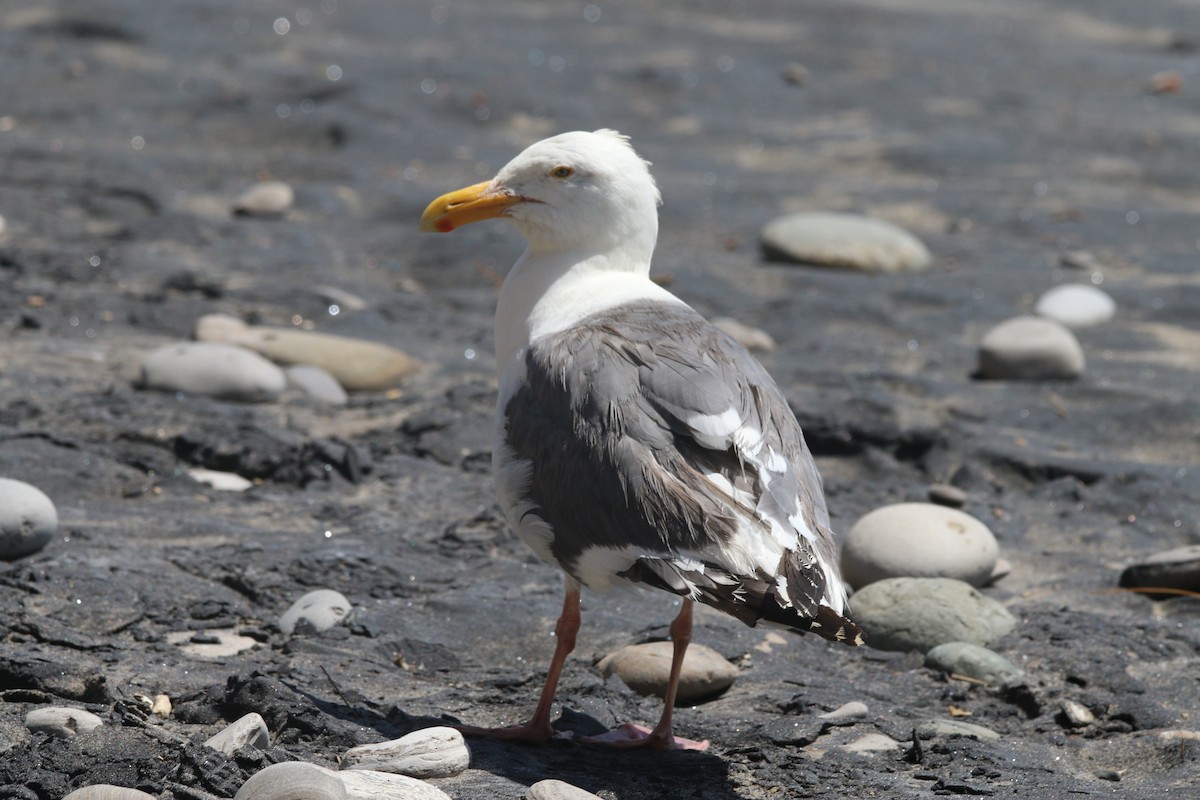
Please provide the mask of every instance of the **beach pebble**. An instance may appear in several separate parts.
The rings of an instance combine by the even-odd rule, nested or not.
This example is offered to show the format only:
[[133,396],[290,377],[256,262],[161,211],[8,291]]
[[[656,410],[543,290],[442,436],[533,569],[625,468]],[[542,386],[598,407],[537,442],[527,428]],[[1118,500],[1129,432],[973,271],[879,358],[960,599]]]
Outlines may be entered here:
[[547,779],[538,782],[529,787],[525,795],[525,800],[602,800],[599,796],[568,783],[552,779]]
[[927,270],[932,261],[931,255],[923,243],[910,233],[889,222],[851,214],[827,213],[796,213],[774,219],[763,227],[761,238],[764,254],[768,259],[789,261],[875,273],[917,272]]
[[243,716],[204,742],[205,746],[225,753],[231,754],[245,746],[251,746],[261,750],[270,749],[270,734],[263,717],[254,711]]
[[156,796],[135,789],[107,784],[94,784],[78,788],[64,796],[61,800],[156,800]]
[[1075,701],[1068,699],[1064,699],[1061,703],[1061,712],[1063,721],[1068,725],[1072,727],[1084,727],[1095,721],[1095,717],[1092,711],[1085,706]]
[[[665,697],[673,653],[673,644],[669,641],[660,641],[623,647],[603,658],[597,666],[605,677],[615,674],[631,689],[639,694]],[[738,673],[738,668],[714,650],[703,645],[692,644],[686,652],[678,685],[677,704],[682,705],[710,698],[731,686]]]
[[229,344],[206,342],[183,342],[162,346],[148,355],[142,363],[142,384],[147,388],[233,400],[254,401],[274,399],[282,392],[287,380],[279,367],[256,353]]
[[892,578],[872,583],[857,591],[851,599],[851,617],[867,631],[867,644],[881,650],[926,652],[941,644],[960,641],[983,645],[1010,632],[1017,622],[1001,604],[985,596],[965,582],[944,578]]
[[865,754],[893,751],[901,749],[903,745],[898,741],[882,733],[875,732],[866,734],[838,748],[846,752]]
[[374,391],[390,388],[419,369],[420,363],[401,351],[380,343],[335,335],[295,329],[252,326],[232,316],[217,314],[200,317],[195,328],[195,336],[200,341],[233,344],[253,351],[283,365],[308,365],[320,367],[329,373],[347,391]]
[[866,717],[868,713],[868,708],[865,703],[858,701],[850,701],[834,710],[818,716],[819,719],[834,725],[847,725]]
[[48,496],[39,489],[27,483],[14,479],[0,478],[0,560],[13,560],[39,551],[52,540],[58,529],[58,516],[55,506]]
[[348,395],[336,378],[323,368],[310,365],[296,365],[285,368],[285,373],[289,384],[299,389],[312,400],[325,405],[344,406],[348,401]]
[[203,631],[181,631],[171,632],[166,635],[167,643],[179,646],[181,650],[195,656],[207,658],[225,658],[251,648],[258,644],[254,638],[242,635],[233,629],[208,629]]
[[236,793],[234,800],[349,800],[349,795],[344,785],[336,776],[313,764],[292,761],[273,764],[252,775]]
[[983,726],[956,720],[931,720],[917,726],[917,736],[922,739],[960,736],[985,741],[992,741],[1000,739],[1000,734]]
[[295,199],[293,187],[283,181],[264,181],[255,184],[243,191],[233,202],[232,210],[235,215],[270,216],[280,216],[292,208]]
[[1035,313],[1043,317],[1054,320],[1072,329],[1082,328],[1108,321],[1113,318],[1116,312],[1116,305],[1112,298],[1102,290],[1090,284],[1065,284],[1053,288],[1042,294],[1035,304]]
[[339,772],[320,768],[326,773],[338,779],[343,785],[347,793],[348,800],[452,800],[445,792],[421,780],[404,775],[373,770],[357,769]]
[[1021,316],[998,324],[985,334],[980,344],[978,376],[987,379],[1039,380],[1044,379],[1072,379],[1081,376],[1085,366],[1085,357],[1081,346],[1070,330],[1056,321],[1030,316]]
[[230,491],[241,492],[253,487],[253,482],[235,473],[214,470],[198,467],[188,469],[188,475],[197,482],[208,486],[218,491]]
[[34,709],[28,712],[25,718],[25,725],[31,732],[45,732],[61,738],[74,737],[79,733],[93,730],[103,725],[103,720],[93,713],[80,709],[65,707],[47,707]]
[[280,616],[279,627],[286,637],[297,633],[309,635],[325,631],[345,621],[350,617],[353,607],[349,600],[339,592],[325,589],[312,591],[300,597]]
[[804,65],[797,62],[792,62],[785,65],[781,72],[781,76],[786,83],[795,86],[801,86],[808,82],[809,76],[809,71]]
[[462,735],[458,730],[447,727],[432,727],[413,732],[395,740],[357,746],[345,752],[339,766],[344,770],[364,769],[401,774],[416,778],[441,778],[454,776],[464,771],[469,765],[470,755]]
[[987,585],[992,585],[1001,580],[1005,577],[1010,574],[1013,568],[1011,562],[1004,558],[999,558],[996,563],[989,578]]
[[996,686],[1003,684],[1022,675],[1023,671],[1002,656],[982,646],[965,642],[949,642],[937,646],[926,652],[925,665],[950,674],[963,676],[981,681],[989,685]]
[[988,582],[1000,551],[995,537],[982,522],[959,510],[930,503],[900,503],[876,509],[859,519],[844,537],[841,559],[843,577],[857,589],[879,580],[900,577],[943,577],[961,580],[976,586],[983,586]]
[[767,352],[776,350],[777,344],[771,335],[762,329],[752,327],[732,318],[726,317],[713,318],[712,323],[723,331],[748,350],[757,350]]
[[[1196,592],[1200,592],[1200,545],[1191,545],[1160,552],[1124,569],[1119,579],[1119,585],[1124,588],[1162,588]],[[1148,593],[1152,597],[1167,597],[1172,595],[1168,593],[1157,595]]]
[[928,488],[928,497],[931,503],[954,508],[961,508],[967,501],[967,492],[951,484],[931,484]]

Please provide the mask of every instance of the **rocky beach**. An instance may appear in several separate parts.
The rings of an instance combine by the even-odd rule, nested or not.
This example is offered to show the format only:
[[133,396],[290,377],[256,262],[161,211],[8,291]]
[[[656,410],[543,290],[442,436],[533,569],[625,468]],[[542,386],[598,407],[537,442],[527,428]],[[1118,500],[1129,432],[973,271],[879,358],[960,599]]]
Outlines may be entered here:
[[[0,799],[61,800],[360,798],[581,800],[995,797],[1190,798],[1200,790],[1200,8],[1178,0],[698,2],[491,2],[477,1],[146,2],[0,3]],[[417,233],[422,209],[442,192],[487,179],[528,144],[564,130],[619,129],[650,162],[663,196],[655,279],[754,350],[791,403],[819,465],[866,647],[757,628],[700,607],[676,733],[711,742],[708,751],[626,752],[557,739],[539,747],[461,736],[449,726],[517,723],[532,711],[552,652],[562,577],[519,542],[499,512],[489,474],[496,385],[491,326],[498,286],[523,246],[514,229],[487,222],[442,237]],[[658,718],[663,649],[679,598],[650,590],[583,595],[583,630],[559,686],[560,730],[586,733]]]

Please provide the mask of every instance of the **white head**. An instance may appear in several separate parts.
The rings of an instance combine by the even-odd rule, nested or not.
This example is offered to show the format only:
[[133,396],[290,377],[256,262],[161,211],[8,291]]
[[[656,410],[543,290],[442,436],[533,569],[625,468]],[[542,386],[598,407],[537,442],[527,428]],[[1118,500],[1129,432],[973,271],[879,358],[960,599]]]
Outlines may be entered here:
[[607,129],[590,132],[568,132],[531,145],[499,171],[495,179],[442,196],[429,205],[421,219],[421,230],[447,232],[465,224],[496,217],[510,219],[528,240],[531,255],[567,251],[583,257],[622,251],[625,258],[647,266],[657,238],[657,207],[661,199],[646,162],[639,157],[624,136]]

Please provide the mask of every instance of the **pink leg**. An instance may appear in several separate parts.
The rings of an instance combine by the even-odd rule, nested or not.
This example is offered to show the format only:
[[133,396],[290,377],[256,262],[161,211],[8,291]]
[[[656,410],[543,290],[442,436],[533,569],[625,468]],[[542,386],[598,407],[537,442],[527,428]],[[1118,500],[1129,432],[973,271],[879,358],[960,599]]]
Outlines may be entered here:
[[671,624],[670,629],[673,645],[673,655],[663,712],[660,720],[652,731],[636,724],[627,724],[605,734],[591,737],[581,737],[580,741],[607,745],[621,748],[648,747],[655,749],[685,749],[706,750],[710,743],[706,740],[699,742],[672,736],[672,718],[684,656],[691,640],[693,619],[693,600],[685,597],[680,613]]
[[472,726],[454,726],[464,734],[486,736],[506,740],[515,740],[541,743],[557,735],[551,724],[551,714],[556,690],[565,661],[575,647],[577,635],[581,624],[579,587],[569,580],[564,597],[563,609],[556,626],[556,646],[538,704],[531,719],[524,724],[495,728],[487,728]]

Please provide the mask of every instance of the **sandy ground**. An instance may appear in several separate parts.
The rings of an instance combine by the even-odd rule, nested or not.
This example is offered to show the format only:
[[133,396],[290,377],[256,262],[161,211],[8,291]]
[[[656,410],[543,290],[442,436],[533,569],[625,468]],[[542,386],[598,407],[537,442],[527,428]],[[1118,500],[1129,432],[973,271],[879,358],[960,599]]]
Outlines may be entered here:
[[[273,761],[301,758],[330,766],[344,749],[451,718],[488,725],[519,719],[532,708],[550,652],[561,583],[507,531],[494,504],[487,465],[494,386],[490,328],[496,281],[521,250],[515,231],[490,223],[444,237],[419,237],[415,220],[434,195],[486,178],[526,144],[561,130],[617,127],[652,161],[665,199],[656,271],[699,310],[764,327],[782,346],[762,358],[794,405],[820,461],[837,527],[882,504],[923,497],[930,483],[951,481],[968,492],[967,510],[991,525],[1014,572],[989,592],[1019,618],[1017,630],[992,646],[1027,671],[1027,684],[1007,692],[946,679],[913,656],[835,647],[809,636],[780,643],[713,613],[700,613],[696,638],[736,661],[742,675],[723,697],[677,714],[681,734],[712,739],[709,753],[616,753],[559,743],[537,748],[473,740],[471,770],[439,785],[455,799],[520,797],[531,782],[553,776],[613,798],[923,797],[948,793],[1020,798],[1193,796],[1198,778],[1200,726],[1200,616],[1191,598],[1160,602],[1112,591],[1121,567],[1155,551],[1200,541],[1200,307],[1199,10],[1187,2],[940,2],[350,2],[90,2],[0,4],[0,474],[39,485],[58,504],[62,536],[38,554],[0,567],[0,797],[58,798],[75,786],[107,781],[173,797],[231,796],[247,775]],[[139,361],[154,346],[189,336],[196,317],[212,312],[389,342],[429,365],[397,393],[357,395],[346,409],[325,409],[294,397],[255,406],[138,390]],[[1029,310],[1038,293],[1063,282],[1098,282],[1120,305],[1115,321],[1080,333],[1089,366],[1076,382],[1014,383],[972,381],[979,338],[990,325]],[[875,277],[762,262],[757,235],[766,220],[791,209],[865,212],[900,224],[926,240],[937,263],[923,275]],[[582,643],[566,671],[559,700],[603,724],[657,718],[658,706],[597,673],[593,660],[622,644],[665,637],[672,597],[636,593],[585,597]],[[293,599],[314,588],[336,588],[355,602],[354,622],[321,637],[285,640],[274,624]],[[251,709],[267,717],[275,748],[222,760],[195,744]],[[43,704],[85,705],[109,724],[71,741],[27,736],[24,713]],[[291,182],[298,202],[283,220],[232,217],[230,201],[257,178]],[[936,737],[911,748],[915,726],[949,718],[952,705],[1001,735],[997,741]],[[235,630],[259,642],[236,656],[201,658],[170,634]],[[260,484],[245,494],[211,492],[185,475],[195,465],[237,472]],[[849,728],[823,729],[812,717],[853,699],[869,704],[869,718]],[[133,711],[135,694],[169,694],[175,715],[152,724]],[[890,735],[902,748],[864,755],[839,748],[869,732]],[[1072,730],[1058,715],[1063,698],[1088,705],[1097,722]],[[1153,94],[1152,75],[1177,72],[1180,91]],[[1089,251],[1096,265],[1080,271],[1060,262],[1069,250]],[[367,301],[331,316],[340,291]],[[808,70],[803,86],[784,80],[794,63]]]

